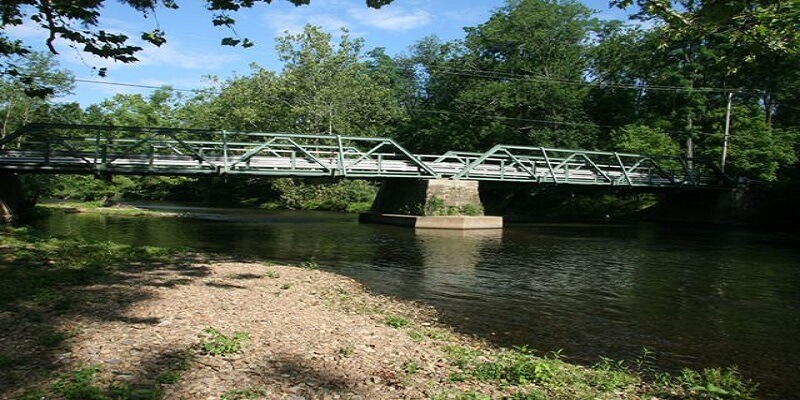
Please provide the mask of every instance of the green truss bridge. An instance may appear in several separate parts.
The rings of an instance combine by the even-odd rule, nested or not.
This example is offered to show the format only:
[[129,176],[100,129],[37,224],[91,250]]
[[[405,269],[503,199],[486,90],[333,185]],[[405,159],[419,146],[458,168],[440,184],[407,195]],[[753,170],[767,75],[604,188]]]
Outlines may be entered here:
[[12,172],[112,175],[116,174],[201,176],[206,175],[253,175],[289,177],[321,177],[375,179],[403,178],[517,182],[542,184],[586,185],[648,188],[715,187],[729,186],[730,181],[713,164],[677,156],[653,156],[613,152],[574,150],[524,146],[498,145],[483,153],[452,151],[439,155],[412,154],[392,139],[334,135],[312,135],[185,129],[53,124],[30,124],[0,140],[0,170]]

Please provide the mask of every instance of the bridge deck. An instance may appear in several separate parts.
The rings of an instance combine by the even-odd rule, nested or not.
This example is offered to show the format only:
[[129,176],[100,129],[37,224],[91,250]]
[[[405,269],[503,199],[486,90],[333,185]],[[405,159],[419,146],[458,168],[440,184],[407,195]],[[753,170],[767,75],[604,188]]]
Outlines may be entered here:
[[[498,145],[485,153],[449,152],[443,155],[414,155],[391,139],[322,135],[271,134],[261,133],[71,125],[30,125],[0,141],[0,169],[16,171],[88,174],[195,175],[248,175],[319,177],[451,179],[594,185],[641,186],[647,187],[718,186],[724,183],[724,176],[710,164],[677,157],[657,157],[635,154]],[[8,148],[14,142],[19,145]]]

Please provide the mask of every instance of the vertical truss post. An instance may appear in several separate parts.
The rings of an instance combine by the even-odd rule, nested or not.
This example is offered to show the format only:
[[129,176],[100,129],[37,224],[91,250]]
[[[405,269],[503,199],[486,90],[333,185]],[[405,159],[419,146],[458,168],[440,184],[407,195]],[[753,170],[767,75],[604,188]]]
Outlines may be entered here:
[[95,150],[94,165],[96,166],[100,157],[100,132],[98,129],[95,134]]
[[336,135],[338,147],[338,157],[337,155],[338,160],[337,160],[339,165],[340,171],[341,176],[346,177],[347,173],[344,162],[344,150],[341,135]]
[[227,131],[222,129],[221,134],[222,132],[223,148],[223,163],[222,172],[227,174],[228,170],[229,170],[228,157]]
[[545,149],[541,147],[541,150],[542,154],[554,183],[558,183],[557,179],[556,178],[554,170],[547,154]]
[[630,187],[632,183],[632,182],[628,174],[628,172],[625,166],[620,157],[618,152],[613,153],[621,169],[623,176],[627,182]]

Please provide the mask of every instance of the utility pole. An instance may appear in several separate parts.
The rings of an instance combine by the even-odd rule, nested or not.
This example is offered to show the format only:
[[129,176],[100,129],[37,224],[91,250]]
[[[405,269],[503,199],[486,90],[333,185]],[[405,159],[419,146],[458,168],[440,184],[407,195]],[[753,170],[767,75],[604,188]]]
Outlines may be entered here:
[[687,167],[690,172],[693,168],[693,156],[694,158],[693,145],[692,133],[693,125],[693,119],[691,113],[687,117],[687,130],[688,134],[685,142],[686,146]]
[[329,119],[328,134],[331,135],[333,134],[333,120],[332,122],[333,116],[333,107],[334,106],[330,105],[329,114]]
[[724,173],[726,161],[729,141],[730,133],[730,123],[732,100],[733,92],[728,92],[727,104],[724,133],[723,148],[720,170]]

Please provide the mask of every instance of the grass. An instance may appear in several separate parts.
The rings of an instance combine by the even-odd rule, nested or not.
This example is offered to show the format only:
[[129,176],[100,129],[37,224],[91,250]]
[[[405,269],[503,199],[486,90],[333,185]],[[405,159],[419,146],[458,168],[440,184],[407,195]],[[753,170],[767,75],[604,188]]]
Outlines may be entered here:
[[420,368],[417,362],[413,360],[406,360],[402,365],[402,370],[407,374],[411,375],[415,374],[419,372]]
[[42,346],[49,347],[58,347],[65,341],[80,334],[82,332],[80,328],[74,328],[67,330],[57,330],[46,328],[41,332],[40,332],[37,338],[37,343]]
[[408,326],[410,324],[409,320],[403,317],[394,315],[389,315],[384,317],[384,324],[393,328],[400,328]]
[[247,389],[237,389],[229,390],[225,392],[221,395],[220,400],[247,400],[260,398],[266,396],[267,392],[263,389],[249,388]]
[[267,270],[265,273],[265,277],[269,278],[270,279],[276,279],[280,278],[280,273],[274,270]]
[[244,342],[249,339],[249,335],[244,332],[235,332],[231,337],[224,334],[212,327],[208,327],[201,332],[198,345],[202,354],[214,356],[226,356],[235,354],[241,352]]
[[23,305],[48,308],[55,306],[56,311],[68,311],[74,304],[76,299],[68,297],[69,293],[65,288],[88,285],[100,281],[108,275],[133,263],[165,261],[175,251],[159,248],[130,246],[107,242],[98,242],[92,243],[75,239],[45,238],[37,236],[33,230],[23,228],[1,227],[0,232],[0,247],[9,250],[0,252],[0,310],[19,307]]
[[107,398],[99,387],[94,384],[94,377],[96,373],[100,371],[99,366],[92,366],[77,370],[66,374],[62,374],[55,382],[52,386],[52,392],[68,400],[103,400]]
[[[568,399],[599,398],[659,398],[682,399],[745,400],[754,399],[756,387],[753,383],[743,378],[735,369],[725,368],[704,369],[700,371],[684,370],[678,376],[660,372],[655,379],[651,379],[648,373],[638,369],[641,365],[641,360],[636,360],[630,368],[623,362],[604,358],[592,367],[584,367],[564,362],[559,353],[539,357],[525,347],[495,350],[483,350],[457,345],[446,345],[444,349],[451,367],[450,380],[454,382],[467,382],[473,380],[495,385],[499,388],[516,388],[511,399],[537,399],[560,398]],[[479,393],[445,393],[442,398],[485,398]]]
[[128,205],[103,206],[102,201],[87,201],[83,202],[63,201],[52,203],[41,203],[36,205],[37,210],[42,210],[46,213],[55,210],[70,211],[74,212],[98,214],[105,214],[119,216],[181,216],[177,213],[158,211],[152,211]]
[[428,339],[432,340],[445,341],[452,339],[452,335],[440,329],[420,329],[414,328],[407,331],[408,334],[411,339],[417,342],[421,342]]
[[164,371],[159,374],[156,378],[156,382],[160,384],[174,384],[180,381],[184,373],[190,369],[194,363],[195,355],[188,351],[183,351],[176,353],[176,362],[172,364]]
[[339,354],[343,356],[344,357],[348,357],[352,356],[355,352],[355,345],[351,343],[349,343],[338,350]]

